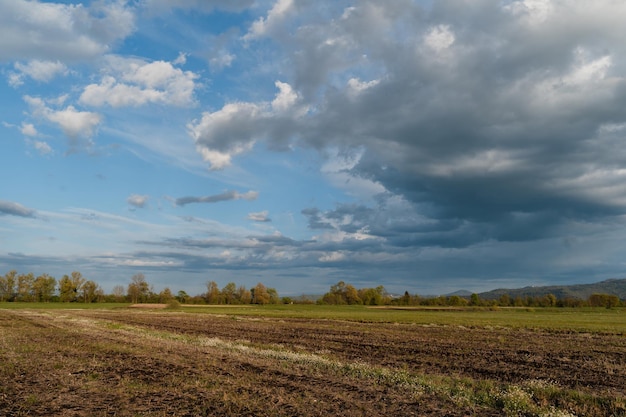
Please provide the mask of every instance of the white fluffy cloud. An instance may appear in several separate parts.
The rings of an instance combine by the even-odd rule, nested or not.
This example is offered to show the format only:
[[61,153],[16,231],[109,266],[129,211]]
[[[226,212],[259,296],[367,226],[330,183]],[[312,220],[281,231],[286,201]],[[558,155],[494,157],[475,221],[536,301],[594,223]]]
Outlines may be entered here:
[[86,87],[78,100],[83,104],[94,106],[108,105],[112,107],[139,106],[150,103],[154,103],[178,106],[191,106],[194,102],[194,92],[198,76],[190,71],[184,71],[165,61],[146,62],[136,59],[128,59],[110,56],[106,61],[108,66],[103,70],[107,73],[99,84],[91,84]]
[[229,103],[220,110],[213,112],[205,112],[199,121],[194,121],[188,125],[189,133],[195,141],[197,149],[205,161],[209,162],[212,170],[222,169],[230,165],[234,156],[250,151],[257,140],[270,138],[274,143],[281,143],[289,140],[289,135],[285,136],[294,120],[299,119],[306,111],[306,107],[300,103],[300,97],[289,84],[277,81],[275,84],[279,91],[272,102],[253,103],[241,102]]
[[55,61],[80,60],[92,58],[108,51],[112,44],[128,36],[134,29],[134,13],[123,1],[109,2],[95,2],[89,7],[79,4],[64,4],[22,0],[1,0],[0,5],[0,61],[9,60],[32,60]]
[[277,0],[273,7],[268,13],[266,17],[262,17],[255,21],[250,28],[248,33],[244,37],[244,39],[249,40],[263,36],[272,31],[276,27],[278,26],[287,18],[294,7],[294,0]]
[[22,123],[21,130],[20,128],[21,133],[25,135],[26,136],[30,136],[32,137],[37,136],[38,133],[34,125],[29,123]]
[[58,75],[67,75],[69,71],[67,67],[62,63],[58,61],[50,61],[32,60],[24,64],[19,62],[15,63],[14,67],[17,72],[14,72],[9,75],[9,84],[14,87],[17,87],[23,84],[26,77],[29,77],[34,80],[42,82],[48,82]]
[[127,203],[136,208],[144,208],[146,205],[149,199],[149,195],[131,194],[127,199]]
[[24,100],[30,105],[33,116],[43,119],[58,125],[65,134],[72,142],[73,145],[77,145],[80,139],[85,139],[90,140],[94,135],[102,120],[101,116],[97,113],[77,110],[71,105],[60,110],[56,110],[48,106],[44,100],[35,97],[25,96]]

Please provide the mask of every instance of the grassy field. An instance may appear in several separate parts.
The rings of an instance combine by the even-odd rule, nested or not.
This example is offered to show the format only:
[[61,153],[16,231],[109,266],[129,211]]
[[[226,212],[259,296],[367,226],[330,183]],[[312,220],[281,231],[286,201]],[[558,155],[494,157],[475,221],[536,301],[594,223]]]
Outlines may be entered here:
[[582,308],[578,309],[568,308],[499,308],[495,309],[483,308],[431,308],[427,307],[413,308],[370,307],[357,305],[353,306],[315,305],[295,305],[239,306],[194,306],[182,307],[183,311],[194,313],[224,314],[233,316],[272,317],[341,320],[353,321],[451,325],[472,327],[473,326],[494,326],[518,328],[535,328],[582,332],[606,332],[626,335],[626,308],[607,309],[603,308]]
[[371,309],[365,307],[298,305],[250,307],[183,307],[179,310],[132,308],[126,305],[68,305],[0,304],[0,415],[5,416],[295,416],[365,416],[421,415],[442,416],[626,416],[626,311],[618,309],[556,309],[442,310],[430,309],[408,310]]

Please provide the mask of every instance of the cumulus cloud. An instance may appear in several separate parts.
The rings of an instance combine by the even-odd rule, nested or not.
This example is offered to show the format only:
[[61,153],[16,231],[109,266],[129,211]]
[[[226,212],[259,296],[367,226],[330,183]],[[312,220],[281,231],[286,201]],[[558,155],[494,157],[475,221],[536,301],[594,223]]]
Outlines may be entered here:
[[151,103],[179,106],[191,106],[194,102],[195,79],[199,77],[191,71],[184,71],[165,61],[146,62],[136,59],[128,59],[120,57],[109,56],[106,61],[107,65],[105,69],[106,73],[99,84],[91,84],[86,86],[78,101],[83,104],[93,106],[101,106],[108,105],[112,107],[139,106]]
[[24,83],[25,77],[29,77],[34,80],[41,82],[48,82],[59,75],[67,75],[69,71],[65,65],[59,61],[48,61],[32,60],[25,64],[18,62],[14,64],[14,67],[17,72],[10,73],[9,78],[9,84],[14,87],[18,87]]
[[22,123],[21,129],[20,130],[23,135],[32,137],[37,136],[38,133],[34,125],[29,123]]
[[258,197],[258,192],[254,191],[249,191],[244,193],[240,193],[236,191],[227,191],[220,194],[199,197],[191,196],[183,197],[175,199],[175,204],[178,206],[183,206],[192,203],[215,203],[224,201],[237,200],[243,199],[246,200],[256,200]]
[[266,211],[257,212],[253,212],[248,214],[248,219],[257,222],[271,222],[271,218],[269,217],[269,213],[266,209]]
[[86,140],[89,146],[91,144],[91,140],[102,120],[101,116],[97,113],[77,110],[71,105],[60,110],[56,110],[48,106],[46,102],[40,98],[28,96],[24,96],[24,100],[28,103],[31,108],[33,116],[49,121],[59,126],[64,133],[70,140],[72,146],[78,146],[81,140]]
[[0,215],[10,215],[22,217],[36,217],[36,211],[32,209],[26,207],[18,203],[13,202],[4,200],[0,200]]
[[205,161],[209,162],[212,170],[219,170],[231,165],[234,156],[250,151],[257,140],[271,138],[271,142],[276,146],[284,147],[292,135],[291,129],[294,120],[300,119],[307,109],[300,102],[300,97],[289,84],[278,81],[275,84],[279,91],[272,102],[253,103],[243,102],[229,103],[219,110],[214,112],[205,112],[200,120],[195,120],[188,125],[189,133],[194,140],[198,151]]
[[79,4],[64,4],[22,0],[0,1],[0,60],[34,60],[51,61],[82,60],[92,58],[108,51],[112,45],[128,36],[134,29],[134,12],[123,1],[103,2],[95,2],[89,7]]
[[260,37],[265,35],[276,27],[280,25],[283,20],[287,18],[294,7],[294,0],[277,0],[273,7],[269,11],[266,17],[262,17],[255,21],[250,28],[248,33],[244,36],[244,40],[248,40]]
[[136,208],[143,208],[146,206],[150,196],[146,195],[132,194],[127,198],[127,203],[132,206]]

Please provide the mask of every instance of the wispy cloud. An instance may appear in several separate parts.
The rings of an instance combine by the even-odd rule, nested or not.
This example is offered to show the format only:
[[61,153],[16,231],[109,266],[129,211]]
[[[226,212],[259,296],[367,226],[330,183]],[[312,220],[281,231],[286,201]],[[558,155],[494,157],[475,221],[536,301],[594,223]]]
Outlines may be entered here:
[[242,199],[247,200],[257,200],[259,192],[255,191],[249,191],[244,193],[240,193],[236,191],[227,191],[220,194],[200,197],[192,196],[183,197],[175,199],[175,204],[178,206],[182,206],[193,203],[214,203],[233,200],[238,200]]

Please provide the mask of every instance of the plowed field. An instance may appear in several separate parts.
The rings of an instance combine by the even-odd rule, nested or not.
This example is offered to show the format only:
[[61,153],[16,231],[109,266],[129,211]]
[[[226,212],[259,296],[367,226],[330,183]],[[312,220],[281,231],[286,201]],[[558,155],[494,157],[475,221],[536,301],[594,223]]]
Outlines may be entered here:
[[493,328],[277,318],[250,318],[202,314],[132,310],[0,310],[0,416],[124,416],[143,415],[166,416],[367,416],[562,415],[626,415],[626,337],[616,334]]

